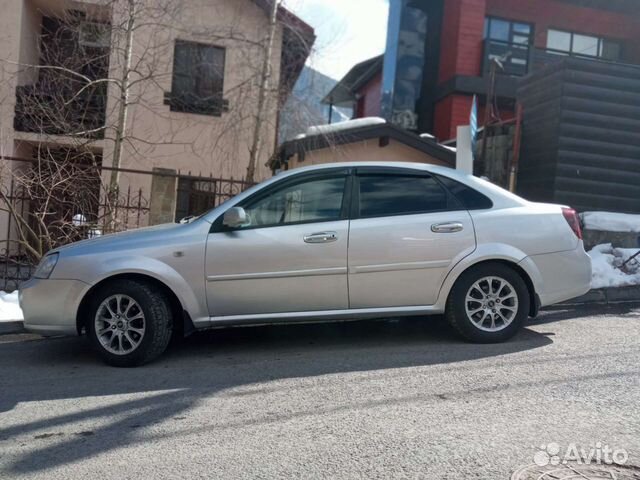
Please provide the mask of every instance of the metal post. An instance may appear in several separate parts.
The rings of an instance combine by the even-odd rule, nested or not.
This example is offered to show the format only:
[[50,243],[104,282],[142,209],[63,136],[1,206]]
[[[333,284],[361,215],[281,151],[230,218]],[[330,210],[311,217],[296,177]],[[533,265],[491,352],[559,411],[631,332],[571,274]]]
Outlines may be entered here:
[[516,120],[513,144],[513,149],[510,172],[509,189],[511,192],[515,192],[520,152],[521,139],[522,117],[523,111],[522,106],[519,102],[516,107]]
[[478,173],[485,174],[487,170],[485,164],[486,160],[487,140],[487,132],[493,107],[493,101],[496,70],[496,62],[492,60],[490,64],[489,83],[487,88],[487,92],[485,100],[485,112],[483,124],[482,147],[480,162],[480,168],[483,170]]

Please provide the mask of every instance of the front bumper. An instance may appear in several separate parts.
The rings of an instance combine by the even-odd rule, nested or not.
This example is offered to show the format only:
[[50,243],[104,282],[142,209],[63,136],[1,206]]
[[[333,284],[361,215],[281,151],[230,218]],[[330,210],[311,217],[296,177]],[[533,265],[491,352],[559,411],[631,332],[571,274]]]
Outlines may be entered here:
[[19,295],[19,302],[23,312],[25,329],[31,332],[46,335],[77,335],[76,316],[80,302],[90,285],[84,282],[76,280],[46,279],[33,278],[20,286]]

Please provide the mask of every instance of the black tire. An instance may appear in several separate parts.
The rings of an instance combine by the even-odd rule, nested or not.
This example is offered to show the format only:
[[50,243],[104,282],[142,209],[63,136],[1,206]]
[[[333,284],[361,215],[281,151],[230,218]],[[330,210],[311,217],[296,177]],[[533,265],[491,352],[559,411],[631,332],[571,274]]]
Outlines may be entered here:
[[[163,294],[154,289],[152,285],[141,281],[121,279],[113,281],[103,287],[92,297],[87,322],[87,333],[94,348],[104,361],[110,365],[118,367],[134,367],[150,362],[162,354],[166,349],[171,339],[173,322],[171,310],[169,303]],[[137,347],[132,352],[121,354],[116,354],[109,351],[102,345],[95,330],[96,316],[101,304],[108,298],[115,295],[125,295],[137,302],[144,316],[144,322],[145,330]]]
[[[467,340],[476,343],[498,343],[508,340],[516,334],[527,319],[530,307],[530,296],[526,285],[520,274],[513,269],[503,264],[497,263],[485,263],[468,269],[460,276],[454,285],[448,297],[445,316],[453,328]],[[487,331],[482,329],[474,323],[467,313],[465,306],[467,293],[475,283],[486,277],[496,277],[504,280],[513,286],[518,302],[517,311],[508,324],[498,331]]]

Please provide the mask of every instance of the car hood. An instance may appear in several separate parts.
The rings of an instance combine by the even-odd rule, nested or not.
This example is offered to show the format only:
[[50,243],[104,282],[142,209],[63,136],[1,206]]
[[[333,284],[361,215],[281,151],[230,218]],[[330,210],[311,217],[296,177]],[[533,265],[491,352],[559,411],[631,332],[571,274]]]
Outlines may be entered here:
[[132,246],[140,242],[147,242],[157,240],[165,239],[169,236],[180,235],[183,231],[189,227],[189,224],[182,224],[168,223],[153,226],[140,228],[133,230],[110,234],[90,239],[83,240],[59,247],[51,251],[51,253],[59,252],[63,254],[83,250],[116,249],[122,246]]

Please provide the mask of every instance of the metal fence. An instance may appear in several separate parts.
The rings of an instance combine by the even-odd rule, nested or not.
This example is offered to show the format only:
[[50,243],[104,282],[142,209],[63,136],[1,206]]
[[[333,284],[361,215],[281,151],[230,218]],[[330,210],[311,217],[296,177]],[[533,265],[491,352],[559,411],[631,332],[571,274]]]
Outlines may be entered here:
[[[76,241],[146,226],[154,222],[150,215],[153,192],[152,186],[156,178],[169,179],[175,186],[175,210],[169,219],[175,221],[190,215],[197,215],[217,206],[252,185],[240,180],[188,174],[163,170],[114,169],[109,167],[74,163],[70,165],[43,165],[43,161],[3,157],[3,167],[11,166],[0,171],[0,290],[12,291],[31,276],[41,255],[50,249]],[[110,175],[115,170],[119,175],[118,189],[108,187]],[[15,162],[26,165],[16,170]]]
[[178,221],[182,218],[192,215],[198,215],[218,206],[222,203],[254,185],[254,183],[249,183],[242,180],[238,180],[231,178],[216,178],[211,175],[207,177],[199,175],[193,175],[189,172],[188,174],[177,173],[177,192],[175,216],[174,220]]

